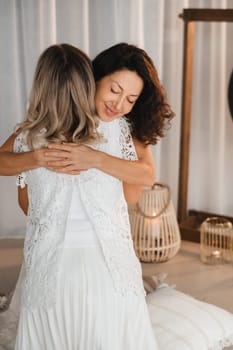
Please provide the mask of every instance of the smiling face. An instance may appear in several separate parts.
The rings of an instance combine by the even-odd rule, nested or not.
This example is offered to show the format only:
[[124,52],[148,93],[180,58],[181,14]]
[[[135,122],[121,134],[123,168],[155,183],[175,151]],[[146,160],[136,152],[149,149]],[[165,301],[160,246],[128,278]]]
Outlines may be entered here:
[[144,84],[142,79],[136,72],[124,69],[125,70],[116,71],[104,77],[97,82],[96,89],[95,104],[97,113],[101,120],[106,121],[111,121],[124,115],[129,113],[132,109],[143,89]]

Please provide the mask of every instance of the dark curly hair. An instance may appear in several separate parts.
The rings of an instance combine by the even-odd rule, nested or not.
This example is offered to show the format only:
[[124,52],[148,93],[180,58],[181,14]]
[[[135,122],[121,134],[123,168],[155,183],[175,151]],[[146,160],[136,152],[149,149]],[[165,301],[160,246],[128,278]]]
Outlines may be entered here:
[[116,71],[127,69],[136,72],[142,79],[144,83],[143,91],[142,92],[130,113],[125,116],[130,124],[132,135],[139,140],[147,144],[156,144],[159,138],[164,136],[164,132],[174,114],[166,98],[166,92],[161,83],[158,77],[157,71],[152,60],[145,51],[136,46],[125,43],[119,43],[103,51],[95,57],[93,61],[92,61],[95,80],[97,82],[106,76]]

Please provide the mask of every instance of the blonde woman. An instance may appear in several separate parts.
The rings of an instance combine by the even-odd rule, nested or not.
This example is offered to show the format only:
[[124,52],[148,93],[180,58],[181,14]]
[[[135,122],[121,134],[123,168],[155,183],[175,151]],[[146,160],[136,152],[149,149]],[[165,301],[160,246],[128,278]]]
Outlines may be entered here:
[[[34,169],[22,172],[18,178],[20,203],[28,215],[27,231],[24,245],[25,273],[22,290],[20,318],[15,350],[76,349],[85,350],[158,349],[152,329],[146,304],[140,265],[134,251],[131,237],[126,203],[123,192],[122,181],[97,169],[90,169],[74,176],[53,172],[37,164]],[[18,127],[18,133],[13,143],[15,152],[27,152],[22,156],[32,157],[40,155],[42,159],[49,150],[45,147],[50,143],[63,143],[84,144],[98,152],[109,153],[116,158],[123,158],[129,162],[136,161],[137,156],[128,125],[124,118],[114,118],[112,122],[97,121],[94,116],[94,82],[91,72],[91,65],[85,54],[69,45],[64,44],[51,46],[40,56],[36,70],[26,119]],[[134,80],[137,85],[138,97],[143,89],[143,82],[134,75]],[[11,151],[8,141],[4,156]],[[65,159],[58,154],[58,159]],[[23,170],[29,169],[27,164]]]

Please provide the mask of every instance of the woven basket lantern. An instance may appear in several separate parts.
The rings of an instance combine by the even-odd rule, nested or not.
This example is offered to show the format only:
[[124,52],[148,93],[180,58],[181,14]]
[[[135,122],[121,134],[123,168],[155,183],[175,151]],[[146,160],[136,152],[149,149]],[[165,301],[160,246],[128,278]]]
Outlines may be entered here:
[[180,233],[174,208],[171,199],[171,195],[169,187],[166,184],[156,183],[150,188],[145,188],[139,201],[137,204],[129,209],[129,214],[133,241],[135,250],[138,257],[142,262],[163,262],[168,260],[175,256],[180,247],[181,240]]

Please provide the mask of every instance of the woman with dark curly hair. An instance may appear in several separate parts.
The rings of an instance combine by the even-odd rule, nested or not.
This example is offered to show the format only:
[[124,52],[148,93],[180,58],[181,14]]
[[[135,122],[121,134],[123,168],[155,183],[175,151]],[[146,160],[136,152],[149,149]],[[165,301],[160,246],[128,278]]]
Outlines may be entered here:
[[[157,71],[151,59],[145,51],[135,46],[124,43],[120,43],[100,53],[92,62],[93,66],[94,76],[97,83],[97,89],[96,100],[98,100],[98,84],[107,76],[116,72],[125,72],[127,71],[134,72],[143,80],[143,88],[138,98],[133,100],[133,107],[125,116],[130,124],[133,137],[147,144],[157,144],[158,138],[164,136],[164,129],[168,121],[172,118],[174,114],[166,100],[166,93],[158,77]],[[98,111],[98,104],[97,107],[97,113]]]
[[138,158],[138,161],[130,162],[82,145],[49,145],[49,149],[55,149],[59,152],[50,153],[50,155],[65,158],[62,160],[47,163],[53,170],[65,173],[76,174],[81,170],[85,170],[91,168],[96,168],[102,171],[120,179],[124,182],[124,191],[128,203],[136,202],[141,192],[141,186],[149,186],[153,184],[155,180],[155,174],[153,157],[149,145],[158,143],[159,138],[164,137],[164,132],[174,114],[166,98],[166,93],[158,77],[157,71],[151,59],[145,51],[134,45],[130,45],[126,43],[119,43],[101,52],[92,62],[94,75],[96,83],[96,91],[95,102],[97,114],[102,121],[109,122],[113,121],[118,118],[123,118],[127,120],[133,138]]

